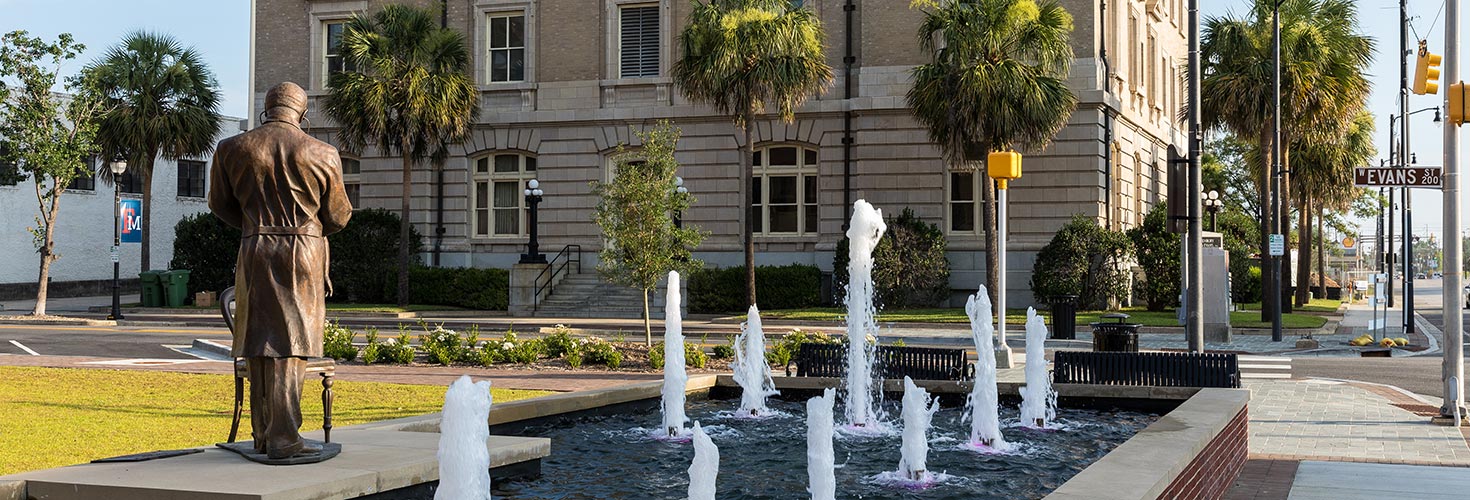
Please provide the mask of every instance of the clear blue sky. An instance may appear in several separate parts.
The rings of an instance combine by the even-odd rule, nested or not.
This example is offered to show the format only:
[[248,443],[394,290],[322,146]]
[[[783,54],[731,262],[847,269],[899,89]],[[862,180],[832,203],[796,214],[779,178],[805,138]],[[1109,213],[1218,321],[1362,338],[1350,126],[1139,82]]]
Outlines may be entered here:
[[247,111],[246,89],[248,80],[249,20],[250,0],[0,0],[0,31],[24,30],[53,42],[61,32],[71,33],[87,50],[62,72],[72,75],[84,65],[99,57],[128,32],[141,29],[171,34],[183,44],[197,49],[215,74],[224,95],[220,113],[243,118]]
[[[217,76],[224,95],[221,112],[243,118],[247,108],[249,0],[0,0],[0,31],[21,29],[52,39],[61,32],[70,32],[89,48],[70,71],[95,58],[131,30],[144,29],[166,32],[200,51]],[[1397,111],[1398,64],[1392,53],[1398,44],[1397,0],[1358,0],[1362,29],[1377,38],[1379,52],[1370,70],[1375,87],[1369,107],[1379,119],[1377,142],[1381,156],[1387,156],[1388,132],[1387,115]],[[1441,0],[1409,0],[1410,13],[1421,36],[1429,39],[1432,52],[1443,53],[1444,23]],[[1441,164],[1441,129],[1431,122],[1432,112],[1411,117],[1412,151],[1417,152],[1420,165]],[[1441,199],[1439,191],[1417,190],[1413,200],[1416,232],[1441,234]],[[1247,0],[1201,0],[1203,16],[1217,16],[1233,12],[1244,13],[1251,2]],[[1437,105],[1442,96],[1411,96],[1411,110]],[[1470,71],[1462,71],[1462,76],[1470,78]],[[1470,196],[1464,205],[1470,210]],[[1365,232],[1374,229],[1365,225]]]

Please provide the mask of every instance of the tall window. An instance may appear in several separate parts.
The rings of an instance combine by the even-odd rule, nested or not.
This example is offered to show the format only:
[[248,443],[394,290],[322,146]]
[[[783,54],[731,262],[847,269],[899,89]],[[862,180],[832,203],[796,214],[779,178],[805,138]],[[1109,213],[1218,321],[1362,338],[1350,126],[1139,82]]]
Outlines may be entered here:
[[200,161],[180,160],[177,163],[177,195],[181,197],[189,197],[202,198],[206,197],[205,184],[205,163]]
[[817,230],[817,198],[818,156],[816,150],[793,146],[772,146],[758,149],[753,155],[754,176],[751,180],[751,188],[754,202],[750,209],[750,216],[755,223],[755,233],[772,234],[815,234]]
[[79,169],[75,177],[71,180],[66,189],[68,190],[95,191],[96,183],[96,168],[98,164],[98,159],[95,155],[87,159]]
[[525,14],[517,13],[512,15],[500,14],[490,14],[488,20],[489,82],[517,82],[525,80]]
[[660,34],[659,23],[659,9],[655,4],[646,6],[624,7],[620,9],[620,78],[655,77],[659,75]]
[[339,156],[342,169],[342,178],[346,194],[351,205],[355,208],[359,208],[361,180],[360,179],[360,160],[344,156]]
[[952,171],[950,177],[948,202],[949,204],[949,232],[954,233],[977,233],[977,215],[980,208],[977,198],[979,188],[977,177],[984,178],[971,171]]
[[345,33],[346,21],[334,21],[324,23],[323,30],[324,36],[323,51],[323,59],[322,86],[325,87],[333,74],[345,71],[356,71],[355,64],[345,58],[341,48],[342,39]]
[[134,173],[134,168],[129,168],[120,176],[118,182],[121,193],[130,194],[137,194],[141,195],[143,191],[143,187],[142,180]]
[[519,236],[524,234],[525,224],[525,204],[522,192],[527,181],[536,177],[537,161],[535,157],[517,153],[500,153],[476,159],[473,172],[472,213],[474,237]]

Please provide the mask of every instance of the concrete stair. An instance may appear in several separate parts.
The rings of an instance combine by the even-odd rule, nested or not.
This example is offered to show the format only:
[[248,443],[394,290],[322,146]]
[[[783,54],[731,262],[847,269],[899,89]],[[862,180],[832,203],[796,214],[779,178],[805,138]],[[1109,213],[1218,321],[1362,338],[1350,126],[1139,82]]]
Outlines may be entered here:
[[1274,356],[1238,355],[1237,359],[1242,379],[1289,379],[1292,374],[1292,358]]
[[594,273],[566,274],[556,286],[554,292],[542,300],[535,313],[537,317],[603,318],[641,318],[643,310],[642,294],[640,290],[604,282],[599,275]]

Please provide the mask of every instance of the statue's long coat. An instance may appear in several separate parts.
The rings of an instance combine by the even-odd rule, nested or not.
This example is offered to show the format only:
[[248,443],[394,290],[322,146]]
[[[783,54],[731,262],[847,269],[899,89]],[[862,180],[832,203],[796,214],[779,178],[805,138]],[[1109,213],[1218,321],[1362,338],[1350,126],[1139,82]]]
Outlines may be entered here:
[[348,222],[353,211],[343,187],[339,153],[333,146],[306,135],[297,125],[270,120],[255,129],[222,141],[215,152],[210,180],[209,207],[224,222],[242,230],[235,282],[236,306],[233,351],[234,357],[322,357],[326,295],[331,291],[328,279],[329,250],[325,235],[340,231]]

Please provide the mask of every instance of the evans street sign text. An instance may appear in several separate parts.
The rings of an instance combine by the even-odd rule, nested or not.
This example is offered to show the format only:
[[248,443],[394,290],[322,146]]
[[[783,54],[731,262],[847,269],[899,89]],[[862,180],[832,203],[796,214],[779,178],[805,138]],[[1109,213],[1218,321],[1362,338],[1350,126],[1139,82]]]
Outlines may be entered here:
[[1355,185],[1359,186],[1388,187],[1413,186],[1426,187],[1437,187],[1441,185],[1441,167],[1422,167],[1400,168],[1378,167],[1357,167],[1355,171]]

